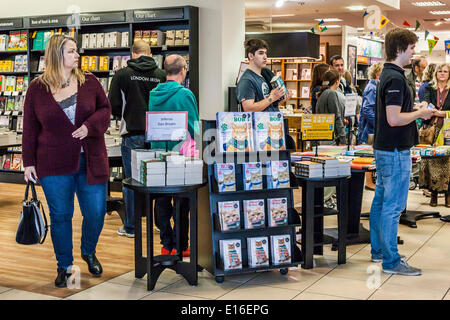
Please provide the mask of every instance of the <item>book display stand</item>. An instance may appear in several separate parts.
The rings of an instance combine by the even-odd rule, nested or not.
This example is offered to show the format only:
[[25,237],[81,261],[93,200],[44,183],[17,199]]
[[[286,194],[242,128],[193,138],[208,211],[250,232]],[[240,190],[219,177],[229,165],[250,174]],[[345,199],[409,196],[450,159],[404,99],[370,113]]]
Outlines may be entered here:
[[[295,176],[290,171],[290,150],[243,152],[234,152],[218,153],[216,146],[216,136],[210,137],[209,131],[216,132],[216,121],[202,120],[204,141],[205,161],[207,163],[208,187],[205,193],[199,195],[199,232],[202,236],[198,238],[199,263],[215,277],[216,282],[220,283],[224,281],[225,276],[237,274],[279,269],[282,274],[287,274],[289,267],[293,267],[303,263],[303,256],[296,243],[296,227],[300,226],[299,213],[294,209],[293,194],[293,189],[297,189]],[[256,190],[244,190],[243,167],[243,162],[261,162],[264,171],[265,161],[285,160],[289,163],[290,184],[289,188],[268,189],[266,180],[264,176],[262,189]],[[265,223],[260,228],[246,229],[244,225],[245,217],[244,210],[244,201],[259,199],[264,203],[265,211]],[[239,208],[240,226],[232,230],[222,231],[218,203],[226,201],[239,202]],[[235,168],[236,191],[219,192],[218,182],[215,176],[214,163],[232,163]],[[269,223],[268,199],[276,198],[287,198],[287,224],[271,227]],[[291,240],[284,245],[290,246],[290,263],[274,264],[271,247],[274,237],[282,235]],[[268,261],[260,266],[256,266],[251,263],[252,258],[248,251],[251,244],[250,238],[263,238],[267,239],[268,249],[265,253],[265,257]],[[221,252],[220,243],[227,240],[240,241],[238,246],[239,254],[235,256],[235,261],[239,268],[225,268],[224,259],[221,258]],[[284,119],[284,138],[288,135],[287,119]]]

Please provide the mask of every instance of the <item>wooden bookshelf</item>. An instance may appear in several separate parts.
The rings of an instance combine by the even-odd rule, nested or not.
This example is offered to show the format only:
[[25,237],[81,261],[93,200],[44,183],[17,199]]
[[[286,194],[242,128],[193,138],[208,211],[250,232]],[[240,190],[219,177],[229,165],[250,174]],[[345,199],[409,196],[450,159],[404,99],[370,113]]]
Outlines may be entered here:
[[[269,59],[267,65],[275,75],[279,73],[287,88],[295,93],[291,99],[286,104],[293,104],[295,109],[300,109],[311,105],[311,92],[310,88],[312,79],[312,75],[315,65],[322,63],[326,63],[328,52],[328,43],[324,42],[320,44],[320,53],[323,57],[319,62],[314,59],[309,59],[300,57],[284,58],[283,59],[277,58]],[[302,91],[306,86],[308,89],[308,96],[302,96]],[[308,75],[305,75],[303,70],[309,70]]]

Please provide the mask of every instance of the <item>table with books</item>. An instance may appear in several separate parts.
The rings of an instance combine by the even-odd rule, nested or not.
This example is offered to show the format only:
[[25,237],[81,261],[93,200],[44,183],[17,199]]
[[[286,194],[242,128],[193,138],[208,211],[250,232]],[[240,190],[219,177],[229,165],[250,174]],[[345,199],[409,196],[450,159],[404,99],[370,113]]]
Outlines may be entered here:
[[[197,242],[198,236],[197,227],[198,197],[196,192],[206,184],[203,180],[203,160],[186,157],[176,152],[167,152],[160,150],[134,149],[131,154],[132,160],[132,178],[128,178],[122,181],[124,186],[134,191],[135,231],[135,278],[141,278],[147,273],[147,287],[149,291],[153,290],[160,275],[167,268],[171,269],[180,274],[192,285],[198,285],[198,270],[203,268],[198,266]],[[177,227],[177,255],[155,255],[153,245],[153,202],[157,197],[168,196],[173,197]],[[184,261],[179,241],[180,237],[178,233],[180,229],[179,224],[181,220],[180,203],[183,198],[189,199],[189,226],[190,258],[189,262]],[[147,255],[143,258],[142,251],[142,217],[146,217],[146,239]]]

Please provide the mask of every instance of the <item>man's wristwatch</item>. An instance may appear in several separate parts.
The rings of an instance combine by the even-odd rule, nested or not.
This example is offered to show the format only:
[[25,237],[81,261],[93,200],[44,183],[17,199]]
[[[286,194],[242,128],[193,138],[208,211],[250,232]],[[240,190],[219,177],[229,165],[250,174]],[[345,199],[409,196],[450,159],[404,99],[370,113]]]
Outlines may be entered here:
[[272,103],[273,101],[273,100],[270,95],[267,99],[268,99],[269,103]]

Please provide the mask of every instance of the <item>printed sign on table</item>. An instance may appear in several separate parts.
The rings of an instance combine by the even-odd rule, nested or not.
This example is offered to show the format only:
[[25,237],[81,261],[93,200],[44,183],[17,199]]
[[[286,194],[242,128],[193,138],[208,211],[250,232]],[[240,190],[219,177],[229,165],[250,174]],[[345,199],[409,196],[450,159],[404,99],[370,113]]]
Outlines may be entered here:
[[178,141],[185,140],[187,135],[188,123],[188,112],[179,111],[181,112],[146,112],[146,141]]
[[333,136],[335,120],[335,114],[310,114],[308,115],[303,115],[302,118],[301,124],[302,140],[332,140]]

